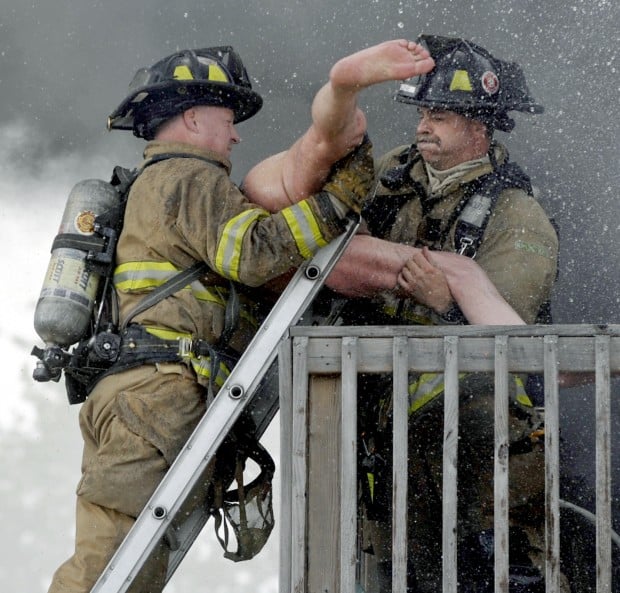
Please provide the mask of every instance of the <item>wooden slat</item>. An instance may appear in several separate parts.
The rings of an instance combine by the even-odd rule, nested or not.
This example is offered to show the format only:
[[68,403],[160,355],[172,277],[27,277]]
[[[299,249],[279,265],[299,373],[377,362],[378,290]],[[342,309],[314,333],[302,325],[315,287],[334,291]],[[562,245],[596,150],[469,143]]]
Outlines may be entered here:
[[443,593],[456,593],[458,580],[457,571],[457,545],[456,541],[457,527],[457,478],[459,410],[458,361],[458,337],[448,335],[445,339],[445,354],[444,426],[443,487],[443,521],[442,528],[443,562]]
[[290,591],[296,593],[305,593],[306,589],[306,501],[307,479],[307,428],[308,378],[306,353],[308,344],[308,338],[300,337],[293,340],[293,384],[294,388],[292,392],[293,402],[292,443],[291,455],[292,459],[292,477],[291,494],[292,498],[291,515],[291,572]]
[[586,324],[560,324],[552,326],[536,325],[506,326],[486,326],[482,325],[460,326],[344,326],[297,326],[290,328],[289,332],[292,337],[302,335],[314,338],[322,338],[352,336],[363,338],[371,338],[384,337],[393,338],[397,336],[416,337],[442,337],[452,335],[460,337],[472,337],[502,335],[528,337],[534,336],[542,337],[549,333],[551,327],[553,334],[559,337],[588,337],[600,335],[608,335],[612,337],[620,337],[620,324],[604,324],[600,325]]
[[408,473],[407,469],[408,461],[408,356],[407,337],[395,337],[393,343],[393,453],[392,540],[393,544],[392,561],[392,592],[406,591],[407,587],[407,513]]
[[[468,327],[421,328],[393,327],[354,328],[296,327],[290,329],[294,339],[293,360],[295,393],[303,392],[303,397],[295,399],[293,415],[291,514],[291,592],[304,593],[311,590],[351,592],[351,507],[351,486],[344,485],[349,479],[343,466],[351,463],[354,447],[350,427],[336,425],[333,418],[340,418],[341,395],[348,408],[355,391],[350,377],[340,389],[338,373],[377,372],[394,374],[394,394],[393,591],[404,591],[406,580],[406,448],[407,430],[407,397],[396,397],[407,392],[409,371],[437,371],[445,374],[443,525],[444,566],[443,593],[455,593],[457,580],[456,505],[458,438],[458,372],[477,371],[495,373],[496,409],[495,459],[496,539],[496,593],[506,593],[508,563],[504,551],[508,549],[507,503],[508,465],[508,388],[511,372],[543,372],[545,376],[546,524],[546,593],[560,593],[559,538],[559,371],[585,371],[596,375],[596,426],[597,512],[596,516],[597,532],[597,593],[611,592],[611,539],[618,537],[611,531],[610,374],[620,372],[620,326],[574,326]],[[307,402],[308,373],[311,377],[311,401]],[[320,488],[307,483],[324,480]],[[329,541],[326,551],[316,549]],[[315,524],[317,516],[322,516],[320,527]],[[308,492],[307,508],[303,499]],[[308,460],[307,449],[313,452]]]
[[559,407],[558,387],[557,348],[558,340],[557,336],[545,336],[544,367],[545,389],[545,454],[546,526],[546,593],[560,593],[560,564],[559,559],[560,551],[559,528]]
[[[593,372],[595,356],[593,339],[584,337],[558,337],[558,371]],[[514,337],[510,339],[508,356],[510,372],[543,372],[543,364],[544,336],[527,338],[523,337]],[[494,336],[473,338],[465,337],[459,338],[460,350],[460,370],[466,372],[493,372]],[[392,369],[392,359],[391,354],[392,342],[390,337],[377,337],[373,338],[359,338],[358,357],[358,368],[359,372],[378,373],[389,373]],[[409,372],[440,372],[443,366],[443,337],[427,338],[411,337],[409,341]],[[309,344],[309,372],[313,374],[340,373],[340,338],[312,338]],[[620,372],[620,338],[610,338],[610,368]]]
[[347,337],[342,339],[342,398],[341,413],[340,510],[340,593],[354,593],[357,561],[356,556],[357,508],[357,357],[357,337]]
[[612,516],[611,511],[611,446],[610,433],[611,429],[610,402],[609,336],[597,336],[595,340],[596,348],[596,383],[595,392],[596,436],[595,454],[596,466],[596,529],[597,593],[611,593],[612,564],[611,535]]
[[341,378],[338,374],[329,376],[310,376],[309,386],[308,429],[309,434],[308,443],[307,526],[307,591],[338,591],[340,583],[340,502],[341,486],[340,482],[341,414]]
[[280,487],[281,496],[280,509],[280,534],[279,593],[290,593],[292,578],[291,574],[292,560],[292,489],[293,479],[292,464],[293,438],[292,434],[293,416],[293,382],[292,345],[290,341],[281,341],[278,351],[278,358],[280,432],[280,460],[279,469],[281,478]]
[[495,562],[495,593],[508,593],[509,562],[508,555],[509,536],[508,531],[509,505],[508,497],[509,487],[509,413],[508,336],[497,336],[495,343],[495,410],[494,414],[495,428],[494,436],[495,442],[494,467],[494,540]]

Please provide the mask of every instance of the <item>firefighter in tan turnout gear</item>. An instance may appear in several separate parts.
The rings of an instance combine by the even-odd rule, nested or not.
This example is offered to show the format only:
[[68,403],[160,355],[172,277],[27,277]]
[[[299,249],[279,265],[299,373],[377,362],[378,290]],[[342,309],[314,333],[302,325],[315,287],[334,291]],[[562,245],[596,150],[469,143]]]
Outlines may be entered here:
[[[130,190],[124,225],[117,248],[114,282],[119,299],[121,321],[126,320],[142,299],[167,279],[201,261],[209,266],[203,277],[132,317],[123,334],[119,365],[98,382],[80,410],[80,424],[84,440],[83,475],[77,489],[76,553],[55,572],[50,593],[88,593],[201,417],[232,366],[251,340],[262,317],[259,286],[302,262],[343,231],[348,213],[358,213],[374,179],[368,139],[338,163],[320,191],[274,214],[250,203],[229,177],[231,148],[240,141],[235,125],[255,115],[263,101],[253,89],[240,58],[230,46],[178,52],[136,73],[127,97],[110,117],[109,128],[133,130],[135,135],[148,141],[139,173]],[[130,589],[133,593],[161,591],[165,582],[168,555],[163,541],[160,554],[156,554]],[[153,354],[161,344],[188,337],[199,345],[180,362]],[[137,344],[142,355],[123,366],[123,358]]]
[[[396,289],[368,302],[350,301],[344,310],[348,324],[451,324],[468,323],[433,255],[441,250],[473,257],[503,297],[526,323],[534,323],[543,303],[548,300],[556,274],[558,242],[554,228],[535,198],[526,174],[509,160],[507,149],[492,137],[495,130],[510,132],[515,124],[509,111],[542,112],[530,96],[520,67],[497,59],[481,47],[462,39],[424,36],[420,39],[436,62],[433,71],[401,84],[396,99],[418,107],[419,117],[414,144],[393,149],[378,162],[378,189],[362,213],[372,235],[387,241],[421,248],[402,269]],[[459,592],[493,592],[493,380],[489,375],[461,375],[458,480]],[[443,406],[443,376],[431,373],[409,376],[409,496],[408,500],[409,592],[428,593],[441,590],[441,537]],[[510,422],[510,593],[544,593],[544,452],[542,448],[543,421],[518,376],[511,383]],[[361,380],[360,401],[375,400],[375,406],[360,413],[365,423],[361,449],[370,453],[362,465],[372,481],[366,492],[367,511],[378,527],[369,548],[384,563],[385,591],[389,590],[389,491],[391,468],[381,466],[381,460],[390,458],[389,441],[372,425],[389,417],[391,388],[375,376]],[[347,265],[353,275],[363,268],[362,261],[344,257],[337,267],[346,278]]]

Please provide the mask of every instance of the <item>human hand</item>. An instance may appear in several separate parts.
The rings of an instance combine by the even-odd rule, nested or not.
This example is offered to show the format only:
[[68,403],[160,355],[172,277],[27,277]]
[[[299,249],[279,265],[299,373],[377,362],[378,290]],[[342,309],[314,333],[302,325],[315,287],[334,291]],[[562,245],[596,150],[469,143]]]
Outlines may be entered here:
[[453,299],[446,276],[442,270],[431,262],[431,257],[429,249],[425,247],[414,255],[406,262],[398,276],[398,285],[402,295],[411,298],[441,314],[449,310],[453,302]]

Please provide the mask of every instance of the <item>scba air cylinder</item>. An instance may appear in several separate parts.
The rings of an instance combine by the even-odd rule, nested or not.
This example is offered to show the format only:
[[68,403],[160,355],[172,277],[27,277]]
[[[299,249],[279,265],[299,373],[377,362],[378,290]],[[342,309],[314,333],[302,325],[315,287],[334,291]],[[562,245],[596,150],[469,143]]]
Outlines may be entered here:
[[81,238],[93,237],[95,228],[95,218],[108,210],[118,202],[118,194],[111,184],[99,179],[89,179],[78,182],[72,190],[68,198],[38,302],[35,310],[34,325],[36,332],[47,345],[66,347],[76,343],[83,335],[88,327],[93,309],[100,278],[99,274],[89,269],[87,265],[88,250],[75,248]]

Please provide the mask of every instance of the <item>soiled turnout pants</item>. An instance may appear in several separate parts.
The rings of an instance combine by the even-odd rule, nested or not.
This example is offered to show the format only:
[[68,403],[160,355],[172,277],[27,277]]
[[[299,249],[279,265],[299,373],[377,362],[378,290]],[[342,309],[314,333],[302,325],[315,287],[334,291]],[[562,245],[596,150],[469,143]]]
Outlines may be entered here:
[[[104,378],[97,386],[80,410],[80,425],[84,441],[82,476],[77,488],[75,553],[55,573],[48,593],[89,593],[94,584],[206,410],[205,389],[197,384],[193,371],[182,364],[148,365]],[[169,550],[162,542],[157,551],[131,587],[131,593],[158,593],[164,588]]]

